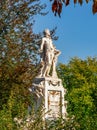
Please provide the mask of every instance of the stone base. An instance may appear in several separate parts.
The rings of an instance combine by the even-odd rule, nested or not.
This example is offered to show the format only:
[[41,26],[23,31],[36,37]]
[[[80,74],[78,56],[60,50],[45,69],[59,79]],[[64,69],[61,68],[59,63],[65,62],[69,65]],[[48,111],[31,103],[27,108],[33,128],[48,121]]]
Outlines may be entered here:
[[44,104],[45,112],[46,113],[44,118],[47,119],[54,119],[60,116],[63,116],[61,117],[66,118],[66,108],[67,104],[66,106],[67,102],[65,101],[64,100],[64,96],[66,93],[66,89],[64,89],[64,87],[62,85],[61,79],[57,78],[47,77],[39,77],[35,78],[35,79],[33,83],[32,90],[33,94],[35,94],[36,107],[39,107],[42,101],[43,100],[44,100]]

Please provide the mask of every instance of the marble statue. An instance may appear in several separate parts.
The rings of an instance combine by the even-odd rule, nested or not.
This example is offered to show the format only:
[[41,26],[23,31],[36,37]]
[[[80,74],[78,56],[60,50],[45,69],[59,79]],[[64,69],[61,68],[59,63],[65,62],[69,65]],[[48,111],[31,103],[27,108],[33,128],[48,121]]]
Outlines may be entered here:
[[42,38],[39,51],[41,59],[40,60],[40,69],[39,73],[35,79],[33,80],[33,84],[31,90],[30,89],[28,90],[32,91],[35,103],[35,110],[38,109],[41,104],[42,103],[43,103],[43,107],[45,111],[44,110],[43,116],[44,121],[45,119],[50,120],[54,120],[61,116],[62,117],[65,119],[66,119],[67,113],[66,111],[67,103],[64,98],[65,93],[66,95],[66,90],[64,88],[62,84],[62,82],[60,78],[58,78],[56,70],[56,65],[59,54],[60,56],[60,51],[56,49],[56,48],[53,44],[52,39],[50,33],[51,32],[47,29],[45,29],[43,38]]
[[[49,29],[45,29],[44,33],[44,37],[42,38],[42,42],[41,43],[39,53],[40,51],[41,59],[41,63],[42,67],[40,72],[40,76],[43,77],[47,77],[52,76],[53,77],[57,77],[56,70],[56,66],[57,58],[60,53],[60,51],[56,49],[52,42],[52,39],[51,38]],[[51,76],[50,74],[51,72]]]

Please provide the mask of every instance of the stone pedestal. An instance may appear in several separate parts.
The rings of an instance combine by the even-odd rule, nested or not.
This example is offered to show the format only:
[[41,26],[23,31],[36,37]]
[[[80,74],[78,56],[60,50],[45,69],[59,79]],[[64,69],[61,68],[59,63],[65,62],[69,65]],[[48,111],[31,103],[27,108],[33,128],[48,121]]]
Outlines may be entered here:
[[64,99],[64,97],[66,93],[66,89],[63,88],[62,84],[61,79],[57,78],[47,77],[38,77],[36,78],[35,79],[33,83],[32,90],[32,91],[34,95],[36,104],[36,108],[37,108],[41,105],[42,101],[43,101],[45,112],[44,117],[45,119],[49,119],[51,120],[56,118],[60,116],[63,116],[61,117],[66,118],[66,106],[67,102]]

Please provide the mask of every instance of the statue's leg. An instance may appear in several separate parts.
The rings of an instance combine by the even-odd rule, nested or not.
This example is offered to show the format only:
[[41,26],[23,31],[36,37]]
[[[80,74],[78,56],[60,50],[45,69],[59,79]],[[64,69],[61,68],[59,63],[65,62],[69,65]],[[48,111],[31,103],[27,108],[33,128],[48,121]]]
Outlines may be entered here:
[[47,68],[47,73],[45,74],[49,77],[51,75],[49,75],[51,68],[51,64],[49,64]]
[[43,69],[42,72],[42,76],[45,77],[46,75],[47,69],[47,65],[45,64]]

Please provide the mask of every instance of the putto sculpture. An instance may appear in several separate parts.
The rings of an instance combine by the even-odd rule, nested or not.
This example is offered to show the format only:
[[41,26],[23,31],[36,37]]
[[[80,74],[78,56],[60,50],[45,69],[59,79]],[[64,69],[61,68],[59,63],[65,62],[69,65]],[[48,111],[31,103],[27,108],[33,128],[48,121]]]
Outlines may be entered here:
[[41,58],[40,62],[42,66],[40,72],[39,76],[42,77],[47,77],[51,76],[56,78],[57,77],[56,68],[57,59],[60,53],[60,51],[56,49],[52,42],[52,41],[49,29],[45,29],[44,32],[44,38],[43,36],[42,41],[40,46],[40,50],[39,50]]

